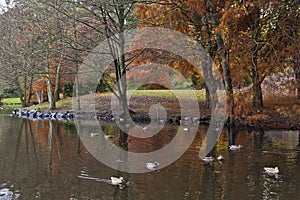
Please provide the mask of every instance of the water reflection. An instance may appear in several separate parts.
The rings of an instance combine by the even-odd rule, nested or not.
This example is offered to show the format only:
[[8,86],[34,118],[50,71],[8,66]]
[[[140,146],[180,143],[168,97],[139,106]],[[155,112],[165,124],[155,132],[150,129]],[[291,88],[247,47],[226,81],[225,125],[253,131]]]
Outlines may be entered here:
[[[299,138],[299,131],[280,131],[224,129],[216,145],[209,154],[214,157],[224,155],[224,161],[220,163],[216,161],[211,165],[204,164],[198,157],[200,147],[206,135],[207,126],[200,126],[195,140],[186,152],[177,161],[163,169],[158,173],[153,172],[138,174],[131,174],[109,168],[94,158],[83,144],[76,131],[75,125],[70,122],[54,121],[32,121],[0,115],[0,199],[105,199],[140,200],[153,199],[283,199],[287,198],[296,199],[299,195],[300,165]],[[139,139],[126,135],[113,124],[103,123],[101,126],[105,135],[113,135],[114,138],[102,139],[129,151],[136,152],[146,152],[162,147],[172,139],[178,130],[176,126],[164,126],[160,133],[151,138]],[[123,177],[126,181],[126,186],[122,189],[110,184],[110,176]],[[264,173],[263,166],[279,166],[280,172],[277,176]],[[116,156],[119,168],[127,166],[120,163],[128,161],[126,150]],[[91,125],[88,133],[82,138],[94,141],[102,141],[100,137],[91,138],[89,134],[99,132],[99,130]],[[228,146],[232,144],[241,144],[244,148],[240,151],[228,151]],[[104,148],[104,143],[101,143],[97,148]]]

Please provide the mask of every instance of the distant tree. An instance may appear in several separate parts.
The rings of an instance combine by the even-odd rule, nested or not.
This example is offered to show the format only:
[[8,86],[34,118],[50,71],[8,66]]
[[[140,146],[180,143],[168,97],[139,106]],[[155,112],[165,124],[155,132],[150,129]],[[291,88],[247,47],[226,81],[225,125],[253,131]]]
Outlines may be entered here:
[[297,51],[293,51],[297,45],[297,37],[299,40],[299,27],[295,22],[299,14],[297,14],[298,4],[293,1],[276,1],[266,0],[262,1],[256,1],[252,2],[248,1],[238,2],[228,10],[228,17],[222,21],[226,22],[231,18],[230,25],[227,23],[227,27],[231,32],[231,47],[232,67],[236,72],[235,77],[239,77],[241,73],[248,77],[253,84],[253,93],[252,104],[254,107],[259,106],[263,106],[263,98],[261,84],[266,76],[283,70],[287,62]]
[[[92,2],[88,1],[67,1],[68,4],[74,6],[74,8],[78,13],[75,15],[66,10],[60,10],[70,19],[75,20],[77,29],[76,30],[77,40],[75,34],[73,37],[69,37],[69,45],[72,45],[72,48],[77,48],[85,52],[90,53],[100,41],[106,40],[110,48],[110,52],[105,52],[112,62],[108,65],[102,79],[111,91],[116,96],[124,116],[128,118],[130,114],[127,103],[127,93],[126,72],[128,68],[128,63],[131,61],[126,58],[125,45],[125,40],[124,31],[134,27],[134,23],[131,23],[131,15],[133,7],[136,2],[134,1],[121,1],[117,0],[109,1],[107,0],[99,2],[95,1]],[[98,80],[92,80],[95,84]]]
[[26,44],[31,40],[25,32],[26,26],[22,23],[22,19],[27,13],[18,6],[15,6],[0,16],[1,24],[0,31],[2,36],[0,40],[1,47],[0,56],[0,63],[1,69],[0,78],[7,83],[13,88],[15,88],[19,96],[21,103],[23,107],[27,106],[30,101],[30,96],[32,88],[33,76],[33,70],[34,66],[30,59],[32,56],[31,54],[32,48]]

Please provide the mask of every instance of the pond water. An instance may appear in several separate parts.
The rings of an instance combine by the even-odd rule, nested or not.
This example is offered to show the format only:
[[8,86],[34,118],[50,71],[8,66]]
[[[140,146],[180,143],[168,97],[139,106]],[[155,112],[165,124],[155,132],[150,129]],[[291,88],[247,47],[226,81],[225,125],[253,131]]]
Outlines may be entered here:
[[[195,139],[190,147],[180,158],[170,165],[156,172],[142,173],[125,173],[108,167],[93,157],[79,137],[74,123],[65,121],[34,121],[8,116],[8,111],[3,110],[0,117],[0,200],[19,199],[73,200],[80,199],[106,199],[138,200],[159,199],[251,199],[300,199],[300,162],[299,131],[282,131],[274,130],[270,131],[256,130],[234,130],[230,132],[223,130],[216,145],[209,154],[213,156],[224,155],[224,161],[220,164],[217,160],[212,164],[205,164],[198,156],[201,143],[208,127],[200,125]],[[128,137],[128,145],[129,151],[138,152],[145,152],[160,148],[171,140],[176,131],[176,127],[166,124],[161,134],[152,141],[151,138],[136,140]],[[109,183],[110,176],[123,176],[128,184],[123,189]],[[114,135],[112,142],[117,143],[118,132],[114,124],[105,124],[103,129],[106,134]],[[277,176],[264,173],[264,166],[279,167],[280,171]],[[243,148],[239,151],[228,151],[228,143],[242,144]]]

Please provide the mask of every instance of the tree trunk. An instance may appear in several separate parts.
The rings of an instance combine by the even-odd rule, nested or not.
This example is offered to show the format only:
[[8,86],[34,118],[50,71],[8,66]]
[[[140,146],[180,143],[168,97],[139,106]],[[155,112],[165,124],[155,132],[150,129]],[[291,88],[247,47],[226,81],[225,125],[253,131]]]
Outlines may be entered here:
[[41,94],[41,103],[45,102],[44,101],[44,91],[42,89],[40,96]]
[[77,71],[75,79],[75,89],[76,103],[76,109],[79,110],[81,109],[80,99],[79,92],[79,87],[78,72],[78,67],[77,65],[77,70],[75,71]]
[[261,85],[260,80],[259,82],[258,78],[254,78],[253,81],[253,95],[252,106],[255,107],[259,107],[263,106],[263,99]]
[[222,67],[224,80],[226,92],[227,111],[228,115],[227,117],[227,121],[230,125],[231,124],[231,120],[234,114],[234,103],[233,88],[230,69],[227,59],[228,61],[228,57],[227,52],[224,48],[224,42],[220,34],[217,33],[216,35],[217,37],[217,41],[219,49],[221,49],[221,55],[222,63],[221,61]]
[[29,86],[28,93],[27,102],[29,105],[31,98],[32,94],[33,82],[33,74],[31,74]]
[[261,29],[259,21],[260,12],[260,8],[256,6],[255,11],[256,20],[253,25],[256,29],[254,30],[257,30],[253,33],[252,38],[254,42],[255,45],[254,46],[252,49],[253,54],[252,52],[251,63],[252,63],[251,76],[253,83],[253,95],[252,106],[254,107],[258,107],[263,106],[263,101],[262,94],[261,85],[258,68],[258,52],[261,47],[256,41],[258,40],[259,36],[259,32]]
[[300,66],[298,65],[294,67],[296,82],[296,91],[297,97],[300,103]]
[[[213,66],[213,61],[216,51],[216,45],[214,41],[213,35],[209,25],[210,21],[209,17],[207,18],[202,18],[204,19],[199,18],[194,22],[195,30],[200,33],[203,31],[203,27],[196,23],[196,21],[200,22],[201,20],[207,30],[206,31],[206,32],[208,36],[208,43],[206,49],[212,60],[208,60],[204,61],[207,63],[203,63],[203,71],[204,81],[205,79],[204,87],[206,91],[205,100],[205,107],[209,108],[213,108],[215,104],[216,105],[217,101],[216,90],[214,82],[216,82],[215,81],[212,70]],[[197,42],[202,43],[201,38],[197,38]]]
[[56,107],[56,105],[54,97],[52,92],[52,88],[51,81],[50,72],[46,73],[46,80],[47,90],[49,105],[49,109],[52,110],[50,109],[55,109]]
[[[79,56],[77,51],[75,51],[75,63],[76,67],[75,84],[75,91],[74,90],[74,86],[73,89],[73,97],[74,95],[74,91],[75,93],[76,101],[76,109],[79,110],[81,109],[80,99],[79,92],[79,81],[78,77],[79,67]],[[72,24],[74,32],[73,37],[74,35],[74,45],[77,50],[78,48],[77,44],[78,42],[77,30],[76,21],[76,11],[74,8],[73,13],[73,22]]]
[[[225,47],[224,41],[222,37],[221,33],[215,30],[215,36],[218,48],[219,53],[220,51],[222,69],[223,71],[223,75],[226,92],[227,112],[227,123],[230,124],[232,123],[231,120],[233,116],[234,112],[234,105],[233,88],[229,63],[229,56],[228,51]],[[219,24],[218,14],[216,10],[216,8],[212,8],[213,13],[212,14],[212,23],[214,28],[217,28]]]
[[14,84],[15,82],[17,91],[21,104],[22,107],[26,107],[26,101],[24,97],[24,93],[22,89],[21,84],[19,80],[19,76],[16,75],[17,72],[15,72],[13,77],[15,77]]
[[257,68],[257,64],[256,51],[255,51],[252,58],[252,65],[251,76],[253,83],[253,93],[252,106],[254,107],[258,107],[263,106],[263,100],[261,87],[261,83],[259,79],[259,73]]
[[51,110],[56,108],[56,105],[54,96],[52,91],[51,76],[49,58],[50,60],[49,55],[49,50],[47,46],[46,53],[47,65],[45,69],[46,71],[46,80],[47,92],[49,104],[49,109]]
[[41,92],[37,90],[36,91],[36,97],[39,105],[40,103],[41,105]]
[[124,50],[125,46],[125,40],[123,30],[124,32],[125,14],[124,6],[121,4],[118,8],[117,6],[117,11],[119,18],[119,30],[116,47],[117,47],[117,61],[115,62],[115,66],[117,73],[117,85],[119,96],[118,101],[119,99],[119,105],[121,109],[122,107],[122,117],[126,118],[130,118],[130,114],[127,102],[127,91],[126,74],[126,70]]
[[57,67],[56,75],[55,84],[54,95],[55,101],[58,101],[59,100],[59,96],[60,80],[60,75],[61,63],[59,63]]

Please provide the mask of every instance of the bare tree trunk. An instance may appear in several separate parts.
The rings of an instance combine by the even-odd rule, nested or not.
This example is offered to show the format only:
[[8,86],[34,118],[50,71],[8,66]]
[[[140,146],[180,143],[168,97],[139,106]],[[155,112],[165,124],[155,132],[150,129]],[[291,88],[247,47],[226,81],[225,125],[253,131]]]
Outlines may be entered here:
[[53,94],[52,92],[52,88],[51,81],[50,72],[46,73],[46,80],[47,90],[49,105],[49,109],[52,110],[50,109],[55,109],[56,107],[55,99]]
[[15,84],[16,84],[18,94],[21,104],[22,107],[26,107],[26,100],[25,100],[23,91],[18,77],[16,76]]
[[77,71],[75,79],[75,90],[76,102],[76,106],[79,111],[81,108],[80,100],[79,91],[79,87],[78,72],[78,68],[77,66]]
[[39,105],[40,103],[41,105],[41,95],[40,91],[36,90],[36,97]]
[[62,58],[62,54],[60,60],[60,61],[57,67],[56,74],[55,84],[54,95],[55,101],[58,101],[59,100],[59,96],[60,80],[60,74],[61,66]]
[[12,74],[14,74],[13,76],[13,80],[15,81],[13,81],[16,87],[17,92],[20,100],[21,104],[22,107],[26,107],[26,100],[23,88],[22,89],[22,85],[20,81],[20,77],[18,75],[18,71],[16,71]]
[[125,16],[125,12],[124,5],[120,4],[117,8],[116,6],[116,12],[117,10],[119,20],[118,24],[119,32],[117,38],[118,41],[116,45],[117,47],[117,61],[115,62],[115,66],[117,73],[117,86],[119,94],[119,99],[118,97],[120,109],[121,107],[122,109],[122,117],[126,118],[130,118],[130,114],[127,102],[127,90],[126,75],[125,54],[124,56],[125,40],[124,35],[123,30],[124,32]]
[[[51,109],[55,109],[56,107],[55,99],[52,91],[51,74],[50,68],[49,53],[49,49],[47,48],[49,48],[47,45],[46,53],[46,59],[47,59],[46,61],[47,65],[45,69],[46,73],[45,72],[46,78],[47,94],[48,95],[49,107],[50,111]],[[48,45],[50,44],[46,44]]]
[[29,104],[31,99],[32,94],[33,82],[33,74],[31,74],[30,79],[28,93],[27,99],[27,103]]

